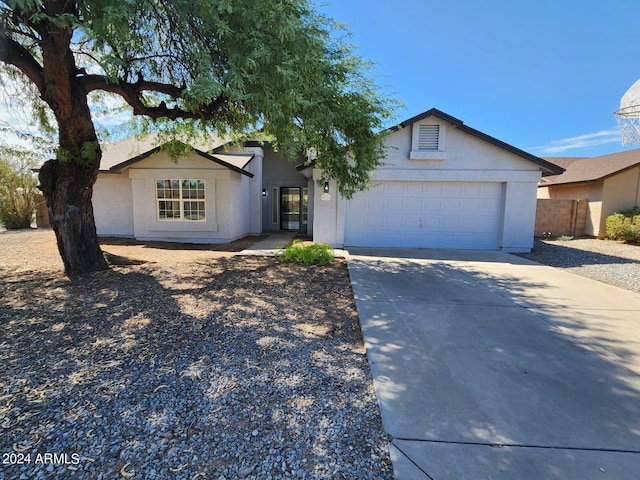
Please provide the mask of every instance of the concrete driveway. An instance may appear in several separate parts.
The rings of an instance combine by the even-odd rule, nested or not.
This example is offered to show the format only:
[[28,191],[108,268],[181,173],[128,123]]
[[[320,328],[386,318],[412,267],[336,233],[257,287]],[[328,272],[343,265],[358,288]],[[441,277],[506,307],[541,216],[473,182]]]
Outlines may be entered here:
[[640,479],[640,295],[499,252],[384,249],[350,249],[348,264],[384,424],[391,437],[391,452],[397,478],[401,480],[426,479]]

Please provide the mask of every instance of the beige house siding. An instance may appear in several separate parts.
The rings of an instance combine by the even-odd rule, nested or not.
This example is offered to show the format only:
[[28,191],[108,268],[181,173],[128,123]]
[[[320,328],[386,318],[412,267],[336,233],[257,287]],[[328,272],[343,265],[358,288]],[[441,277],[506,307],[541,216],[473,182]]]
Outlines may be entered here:
[[587,199],[588,203],[584,235],[594,236],[603,239],[606,235],[606,218],[615,212],[627,210],[640,203],[640,165],[600,181],[554,185],[538,188],[537,199]]
[[588,206],[588,200],[560,199],[537,198],[536,219],[534,235],[538,238],[549,234],[553,237],[558,237],[564,235],[568,235],[576,237],[584,235],[584,231]]
[[608,178],[604,180],[603,195],[602,215],[600,227],[601,229],[601,237],[606,236],[606,230],[605,223],[608,216],[616,212],[628,210],[640,204],[640,167],[636,167]]
[[[583,234],[589,236],[599,236],[600,232],[603,191],[602,182],[590,182],[586,183],[563,185],[555,185],[538,189],[538,198],[567,199],[565,200],[584,199],[588,200],[588,203]],[[547,190],[547,192],[540,192],[540,190]]]

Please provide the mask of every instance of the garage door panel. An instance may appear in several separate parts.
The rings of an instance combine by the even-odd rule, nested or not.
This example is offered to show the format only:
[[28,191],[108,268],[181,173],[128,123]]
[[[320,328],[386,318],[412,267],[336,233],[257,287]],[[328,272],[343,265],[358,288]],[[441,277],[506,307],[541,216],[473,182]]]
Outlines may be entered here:
[[427,214],[434,213],[440,213],[442,208],[442,203],[440,199],[427,199],[422,201],[422,212]]
[[388,216],[384,218],[384,227],[388,230],[401,229],[404,227],[403,222],[403,218],[399,217],[388,217]]
[[497,249],[502,213],[502,183],[462,182],[382,182],[367,191],[358,193],[347,204],[346,215],[345,246],[381,246],[484,249]]
[[449,199],[442,203],[441,208],[441,212],[445,214],[450,214],[452,215],[460,213],[462,208],[462,201],[457,199]]
[[405,194],[405,184],[402,182],[391,182],[385,184],[384,183],[386,192],[385,193],[392,195],[396,194],[397,195],[401,195]]
[[370,215],[365,217],[365,224],[368,229],[374,229],[383,230],[383,229],[385,222],[385,217],[379,216],[372,216]]
[[404,200],[401,198],[390,198],[385,200],[384,206],[385,210],[389,210],[398,211],[398,209],[402,209],[405,204]]
[[442,184],[436,183],[427,183],[422,185],[422,196],[427,197],[440,198],[443,194],[442,188]]
[[415,183],[405,183],[405,185],[404,194],[408,196],[422,196],[423,194],[423,184],[418,182],[413,182]]
[[369,212],[376,211],[381,211],[384,209],[385,205],[385,200],[384,198],[380,198],[370,197],[367,202],[367,207]]
[[403,209],[398,211],[403,211],[407,215],[421,215],[423,210],[422,203],[419,201],[404,200],[402,203],[403,205]]

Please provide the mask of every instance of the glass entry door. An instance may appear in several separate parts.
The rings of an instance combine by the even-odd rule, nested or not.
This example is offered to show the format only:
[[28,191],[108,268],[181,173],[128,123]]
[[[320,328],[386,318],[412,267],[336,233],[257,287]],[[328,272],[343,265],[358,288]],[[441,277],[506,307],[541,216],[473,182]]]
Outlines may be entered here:
[[297,187],[280,187],[280,210],[281,230],[288,230],[299,231],[301,224],[301,208],[302,204],[301,199],[301,188]]

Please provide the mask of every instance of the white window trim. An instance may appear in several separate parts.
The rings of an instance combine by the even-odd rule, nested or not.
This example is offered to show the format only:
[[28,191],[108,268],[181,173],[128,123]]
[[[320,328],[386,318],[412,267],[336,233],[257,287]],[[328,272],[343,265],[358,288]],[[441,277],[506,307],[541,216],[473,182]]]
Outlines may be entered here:
[[[206,203],[207,192],[206,181],[201,178],[155,178],[154,183],[155,206],[156,212],[156,220],[163,223],[168,222],[173,222],[201,223],[207,221],[207,201]],[[159,198],[158,195],[157,182],[166,180],[173,181],[178,181],[180,193],[178,198],[164,199]],[[203,183],[204,189],[204,198],[199,199],[184,198],[182,195],[182,183],[185,181],[198,181]],[[160,218],[160,201],[175,201],[179,202],[180,210],[180,218]],[[204,205],[204,217],[197,219],[189,219],[185,218],[184,209],[184,203],[192,201],[202,202]]]
[[[409,157],[412,160],[423,160],[442,161],[446,159],[445,147],[446,145],[446,126],[441,123],[435,123],[415,122],[412,127],[412,145]],[[437,150],[418,150],[420,125],[439,125],[438,140],[438,146]]]

